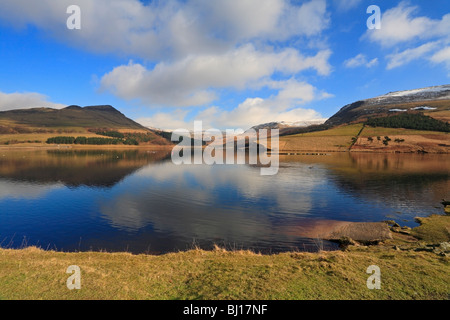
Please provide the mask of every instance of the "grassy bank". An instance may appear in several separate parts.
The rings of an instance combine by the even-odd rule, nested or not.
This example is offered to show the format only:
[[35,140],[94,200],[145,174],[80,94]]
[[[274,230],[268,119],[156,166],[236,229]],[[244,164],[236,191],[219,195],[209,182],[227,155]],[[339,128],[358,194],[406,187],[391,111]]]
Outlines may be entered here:
[[[0,298],[5,299],[234,299],[448,299],[450,290],[450,269],[448,255],[429,250],[417,250],[429,243],[423,240],[418,241],[409,235],[399,233],[391,240],[379,246],[350,246],[344,251],[309,253],[285,253],[273,255],[261,255],[246,251],[229,252],[218,248],[212,251],[194,250],[157,256],[147,255],[133,255],[126,253],[101,253],[97,252],[69,253],[45,251],[33,247],[21,250],[0,249]],[[450,216],[427,219],[427,230],[421,230],[422,234],[432,231],[436,240],[449,240]],[[66,285],[67,277],[66,270],[71,264],[81,267],[81,290],[69,290]],[[378,265],[381,271],[381,290],[369,290],[365,284],[369,275],[365,270],[371,265]]]

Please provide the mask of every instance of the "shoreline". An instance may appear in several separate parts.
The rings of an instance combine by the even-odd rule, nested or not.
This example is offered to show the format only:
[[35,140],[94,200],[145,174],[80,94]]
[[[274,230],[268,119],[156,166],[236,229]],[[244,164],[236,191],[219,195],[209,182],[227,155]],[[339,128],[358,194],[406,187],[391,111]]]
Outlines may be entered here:
[[[96,252],[82,252],[70,253],[40,250],[35,247],[20,249],[0,249],[0,299],[11,300],[220,300],[413,300],[447,300],[449,291],[449,248],[413,243],[399,232],[394,238],[381,245],[347,245],[344,250],[316,252],[287,252],[265,255],[247,251],[228,251],[217,247],[210,251],[195,249],[160,255]],[[371,290],[367,285],[370,275],[367,270],[371,266],[377,266],[381,273],[381,290]],[[79,266],[81,285],[79,290],[68,290],[67,282],[72,273],[67,271],[69,266]]]
[[9,151],[10,150],[93,150],[91,149],[98,150],[122,150],[120,149],[127,150],[170,150],[174,147],[170,145],[142,145],[138,146],[128,145],[58,145],[47,145],[44,144],[40,145],[0,145],[0,151],[5,150]]
[[[34,150],[38,151],[41,150],[157,150],[170,151],[177,145],[140,145],[136,146],[130,145],[51,145],[41,144],[37,145],[29,144],[15,145],[0,145],[0,151]],[[341,150],[330,150],[326,149],[322,150],[312,150],[281,150],[276,153],[268,152],[269,155],[287,156],[292,155],[315,155],[326,156],[330,154],[358,153],[365,154],[410,154],[414,155],[419,154],[440,154],[445,155],[450,154],[450,152],[436,151],[401,151],[392,149],[380,150],[361,149]]]
[[[190,249],[165,252],[159,254],[147,253],[134,253],[126,251],[105,251],[101,249],[97,251],[93,250],[85,251],[61,251],[50,249],[46,249],[32,245],[21,248],[5,248],[0,246],[0,251],[4,250],[19,251],[30,249],[39,251],[66,254],[93,253],[108,254],[127,254],[135,256],[162,256],[188,252],[191,251],[201,251],[208,252],[212,251],[235,252],[244,252],[264,256],[268,256],[292,253],[300,253],[319,254],[325,252],[345,251],[349,246],[362,247],[369,247],[373,246],[386,247],[396,246],[400,243],[430,244],[430,231],[426,230],[420,237],[416,236],[420,233],[415,232],[430,220],[432,228],[441,228],[446,236],[441,234],[435,242],[445,242],[450,241],[450,214],[445,212],[442,214],[434,214],[424,217],[416,217],[417,227],[411,228],[406,226],[402,227],[393,220],[388,220],[377,222],[356,222],[332,220],[318,220],[315,228],[299,234],[303,237],[308,237],[312,239],[320,239],[336,243],[340,245],[339,249],[333,250],[303,251],[285,251],[266,253],[259,252],[248,249],[230,249],[223,248],[216,244],[213,245],[214,249],[205,249],[195,246]],[[431,237],[437,237],[431,233]],[[316,233],[320,230],[320,235]]]
[[[46,251],[33,247],[21,249],[0,249],[0,299],[11,300],[231,300],[435,300],[448,300],[449,287],[450,253],[449,233],[450,227],[450,215],[436,215],[421,219],[422,230],[409,231],[423,240],[414,240],[400,228],[393,234],[393,238],[377,245],[362,245],[349,242],[340,250],[312,252],[287,252],[265,255],[249,251],[230,251],[217,247],[209,251],[196,248],[190,250],[160,255],[98,252],[64,252]],[[367,271],[369,266],[377,266],[381,273],[381,290],[372,290],[366,285],[370,276]],[[81,287],[77,290],[70,290],[67,285],[72,273],[67,271],[70,266],[77,266],[80,271]],[[445,227],[441,220],[445,218]],[[397,228],[394,223],[391,228]]]

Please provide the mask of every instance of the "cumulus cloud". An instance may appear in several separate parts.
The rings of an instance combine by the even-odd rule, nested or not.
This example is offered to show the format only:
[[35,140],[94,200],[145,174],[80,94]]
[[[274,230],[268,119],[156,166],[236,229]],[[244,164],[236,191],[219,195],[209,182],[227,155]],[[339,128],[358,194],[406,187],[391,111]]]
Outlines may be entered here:
[[[39,1],[17,0],[2,0],[0,4],[0,20],[21,29],[29,25],[33,25],[50,33],[59,40],[97,52],[111,52],[136,55],[144,59],[153,60],[166,59],[167,57],[178,58],[193,54],[225,52],[237,44],[253,39],[285,40],[295,36],[309,36],[318,34],[328,26],[329,22],[325,0],[314,0],[296,6],[287,0],[222,0],[152,1],[146,4],[136,0],[45,0]],[[77,5],[81,8],[82,28],[76,32],[66,29],[66,10],[69,5]]]
[[408,2],[402,1],[398,6],[388,10],[382,15],[381,24],[381,28],[377,30],[368,30],[365,35],[367,37],[372,41],[387,47],[413,40],[428,39],[435,37],[448,37],[450,28],[450,14],[446,14],[440,20],[436,19],[431,19],[425,16],[414,16],[420,9],[416,6],[410,6]]
[[307,120],[322,120],[323,117],[316,111],[312,109],[298,108],[298,107],[286,110],[281,110],[274,108],[277,100],[275,99],[248,98],[236,108],[230,111],[224,110],[217,112],[214,117],[215,123],[220,124],[226,128],[236,128],[247,129],[255,125],[271,122],[279,122],[283,121],[292,122]]
[[382,16],[381,23],[381,28],[377,30],[367,30],[363,38],[379,44],[385,49],[391,50],[391,52],[386,54],[386,58],[387,62],[386,69],[391,70],[407,64],[413,61],[420,60],[436,63],[446,63],[445,53],[442,53],[443,57],[438,54],[443,47],[447,46],[450,41],[450,13],[445,14],[439,19],[433,19],[426,16],[420,15],[420,7],[411,5],[409,1],[402,1],[396,7],[386,10]]
[[48,101],[48,97],[42,94],[38,93],[6,93],[0,92],[0,111],[12,110],[17,109],[42,108],[49,108],[60,109],[66,107],[66,105],[50,102]]
[[368,68],[370,68],[378,64],[378,58],[371,59],[369,62],[368,58],[363,54],[358,54],[358,55],[345,61],[344,64],[347,68],[354,68],[364,66]]
[[160,62],[151,70],[146,69],[143,65],[131,62],[127,65],[117,67],[101,79],[101,85],[102,89],[111,91],[118,96],[125,99],[139,99],[151,105],[188,106],[199,106],[212,102],[218,97],[212,88],[231,88],[243,90],[249,86],[257,87],[260,80],[269,77],[275,72],[279,72],[289,75],[295,74],[306,69],[312,69],[323,75],[329,74],[331,68],[327,60],[332,52],[328,50],[320,51],[314,56],[306,57],[300,54],[297,50],[288,48],[278,52],[264,52],[258,51],[251,45],[246,45],[219,55],[212,55],[190,56],[182,60],[171,63]]
[[[292,122],[308,120],[324,120],[321,114],[314,110],[303,107],[302,106],[312,101],[329,98],[331,94],[322,91],[307,83],[298,81],[294,79],[282,81],[269,81],[265,83],[265,86],[278,90],[278,93],[270,97],[264,99],[259,97],[247,98],[236,107],[230,110],[226,110],[217,106],[208,107],[194,115],[195,120],[201,120],[205,129],[208,128],[230,129],[235,128],[247,129],[255,125],[276,121],[283,121]],[[155,127],[172,130],[180,128],[192,130],[194,123],[186,120],[189,113],[183,109],[175,112],[165,113],[158,113],[152,117],[137,119],[138,122],[151,127]]]
[[[200,107],[206,108],[201,115],[212,119],[213,115],[229,124],[234,114],[243,115],[239,123],[253,123],[249,112],[252,98],[232,110],[233,106],[211,107],[219,98],[222,90],[242,91],[247,89],[258,90],[267,86],[276,92],[273,97],[253,101],[260,109],[258,113],[268,113],[263,120],[282,115],[291,117],[303,115],[303,111],[295,111],[297,105],[309,100],[305,99],[307,82],[298,86],[303,97],[299,97],[288,84],[287,80],[275,80],[301,77],[300,73],[306,70],[312,70],[322,77],[331,73],[331,67],[328,61],[332,53],[324,43],[321,33],[331,24],[326,0],[307,0],[300,3],[288,0],[175,0],[142,2],[138,0],[43,0],[38,2],[25,0],[2,0],[0,4],[0,23],[23,29],[31,25],[62,42],[88,51],[102,53],[113,53],[123,57],[131,56],[135,61],[117,66],[101,77],[100,90],[107,91],[124,100],[138,100],[144,105],[161,110],[165,107],[179,108]],[[143,122],[158,127],[164,122],[168,127],[183,124],[188,114],[161,111],[148,118],[138,119]],[[78,5],[81,10],[81,30],[67,30],[66,25],[67,15],[66,10],[69,5]],[[308,46],[308,54],[299,51],[300,44],[321,43],[321,48]],[[287,43],[296,43],[295,48],[291,48]]]
[[193,123],[189,123],[185,120],[190,110],[186,109],[176,109],[169,112],[158,112],[150,117],[143,117],[136,119],[137,122],[147,127],[165,130],[175,130],[180,128],[184,128],[189,130],[193,129]]

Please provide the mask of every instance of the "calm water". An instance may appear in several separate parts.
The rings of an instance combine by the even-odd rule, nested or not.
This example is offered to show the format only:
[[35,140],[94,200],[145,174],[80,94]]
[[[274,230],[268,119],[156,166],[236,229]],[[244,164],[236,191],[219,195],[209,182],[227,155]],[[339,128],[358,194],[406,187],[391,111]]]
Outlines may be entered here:
[[[403,225],[415,226],[414,217],[443,212],[440,200],[450,197],[450,157],[443,155],[340,154],[324,156],[281,156],[279,173],[274,176],[261,176],[259,167],[244,165],[190,165],[175,166],[166,152],[140,151],[61,151],[0,152],[0,246],[16,248],[32,244],[44,248],[68,251],[99,250],[159,253],[189,249],[196,245],[206,249],[216,244],[229,248],[258,250],[264,252],[276,252],[286,250],[315,251],[320,245],[313,235],[317,227],[329,220],[362,221],[377,221],[393,219]],[[325,242],[325,248],[333,248],[333,244]]]

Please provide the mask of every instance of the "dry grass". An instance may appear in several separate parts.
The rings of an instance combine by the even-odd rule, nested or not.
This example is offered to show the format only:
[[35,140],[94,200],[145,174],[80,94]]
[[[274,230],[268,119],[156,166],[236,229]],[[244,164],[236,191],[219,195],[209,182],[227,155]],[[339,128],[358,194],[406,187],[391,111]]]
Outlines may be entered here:
[[[407,153],[416,152],[441,153],[450,153],[450,135],[446,133],[430,131],[424,131],[404,129],[386,128],[379,128],[365,127],[351,151],[399,152],[403,152]],[[386,146],[382,143],[386,135],[391,139]],[[368,141],[370,136],[374,140]]]
[[416,237],[427,242],[435,244],[439,244],[441,242],[445,242],[450,240],[450,215],[433,215],[429,217],[417,218],[417,220],[421,225],[418,227],[413,229],[412,234]]
[[70,133],[63,133],[65,132],[60,133],[54,132],[56,133],[37,133],[15,134],[0,134],[0,145],[5,145],[7,142],[10,145],[26,143],[36,143],[36,141],[40,141],[37,143],[45,144],[48,138],[60,136],[71,136],[78,137],[76,136],[95,137],[99,137],[94,133],[92,133],[85,130],[75,130],[73,131],[67,131]]
[[447,137],[447,139],[450,139],[450,135],[446,133],[433,131],[417,130],[408,129],[400,128],[392,128],[374,127],[366,126],[361,133],[360,137],[372,137],[376,138],[378,135],[382,138],[387,135],[389,136],[394,135],[438,135],[443,137]]
[[[127,253],[86,252],[70,253],[46,251],[33,247],[20,250],[0,249],[0,299],[47,299],[70,300],[76,299],[139,300],[143,299],[164,300],[170,299],[197,300],[226,300],[327,299],[448,299],[450,276],[449,257],[433,252],[415,250],[421,243],[407,239],[399,234],[381,246],[350,246],[344,251],[322,251],[318,253],[291,252],[273,255],[263,255],[248,251],[229,251],[217,246],[211,252],[195,248],[189,251],[156,256],[150,255],[134,255]],[[450,216],[431,216],[423,221],[423,226],[412,230],[424,236],[422,241],[449,241],[449,234],[441,234],[449,225]],[[369,290],[365,284],[369,275],[365,272],[370,265],[378,265],[381,271],[381,290]],[[65,284],[69,276],[66,271],[72,264],[81,268],[81,290],[69,290]]]
[[[365,127],[361,124],[346,125],[331,129],[322,131],[280,137],[280,152],[338,152],[347,151],[351,148],[352,151],[393,152],[420,152],[425,151],[431,153],[450,153],[450,135],[446,133],[430,131],[397,128]],[[392,138],[387,147],[383,142],[385,136]],[[359,136],[356,142],[352,147],[352,138]],[[402,142],[395,142],[395,139],[405,140]],[[368,140],[369,137],[373,138],[373,142]],[[380,140],[376,139],[380,136]]]
[[[0,249],[0,299],[48,299],[67,300],[96,299],[139,300],[143,299],[162,300],[180,299],[185,300],[231,300],[328,299],[443,299],[448,299],[450,276],[449,257],[433,252],[415,250],[421,243],[397,234],[393,239],[379,246],[350,246],[344,251],[321,251],[317,253],[290,252],[273,255],[263,255],[248,251],[229,251],[217,246],[211,251],[196,249],[185,252],[172,253],[158,256],[148,255],[134,255],[127,253],[88,252],[68,253],[42,250],[32,247],[20,250]],[[422,235],[422,241],[449,241],[449,234],[441,234],[449,225],[450,216],[431,216],[423,221],[423,226],[412,230]],[[365,272],[370,265],[377,265],[381,271],[381,290],[369,290],[365,284],[369,275]],[[81,290],[69,290],[65,284],[69,275],[66,271],[72,264],[81,268]]]
[[326,130],[306,133],[302,134],[298,134],[290,136],[286,136],[291,138],[300,137],[318,137],[341,136],[348,136],[352,137],[357,135],[361,129],[363,125],[361,122],[357,124],[345,125],[330,129]]
[[362,128],[362,124],[353,124],[351,125],[347,125],[327,130],[286,136],[280,137],[280,152],[301,152],[305,151],[320,152],[337,152],[348,151],[348,150],[352,143],[352,137],[356,137]]
[[437,111],[425,112],[424,114],[432,117],[439,120],[446,122],[450,122],[450,110],[444,110],[442,111]]
[[351,144],[351,137],[347,136],[340,136],[318,137],[293,137],[281,137],[279,142],[280,148],[280,152],[301,151],[324,152],[332,152],[347,151]]
[[[245,251],[227,251],[219,248],[213,251],[194,250],[158,256],[144,255],[133,255],[125,253],[66,253],[42,251],[36,248],[29,248],[22,250],[0,250],[0,298],[7,299],[117,299],[123,300],[146,299],[164,300],[169,299],[247,299],[446,299],[449,288],[449,270],[448,259],[429,252],[396,251],[386,247],[361,247],[346,252],[288,253],[273,255],[260,255]],[[382,273],[382,290],[369,290],[366,286],[366,268],[371,264],[379,265]],[[66,286],[67,277],[66,270],[69,265],[78,265],[81,269],[81,290],[69,290]]]

